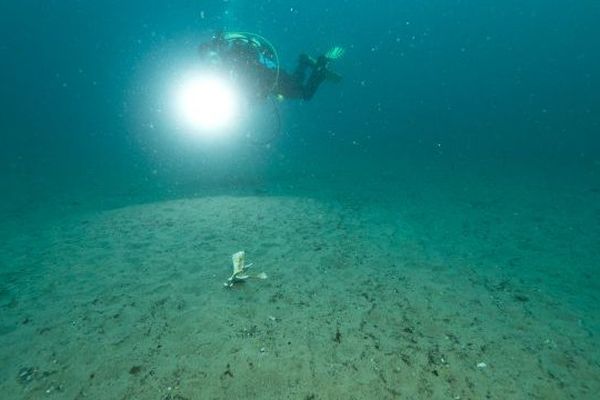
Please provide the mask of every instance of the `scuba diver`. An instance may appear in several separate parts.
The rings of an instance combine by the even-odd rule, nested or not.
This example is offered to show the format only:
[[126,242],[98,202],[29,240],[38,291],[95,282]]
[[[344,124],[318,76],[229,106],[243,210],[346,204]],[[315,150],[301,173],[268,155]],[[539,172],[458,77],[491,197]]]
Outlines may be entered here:
[[199,50],[202,59],[210,65],[225,70],[234,81],[246,89],[245,92],[259,99],[265,99],[272,96],[280,100],[286,99],[301,99],[307,101],[312,99],[321,84],[326,81],[341,82],[341,76],[331,70],[329,66],[331,62],[343,56],[344,49],[336,46],[332,48],[325,54],[315,59],[305,54],[299,56],[297,66],[293,72],[289,73],[281,69],[278,55],[274,47],[262,36],[246,32],[220,32],[212,36],[210,40],[200,45]]

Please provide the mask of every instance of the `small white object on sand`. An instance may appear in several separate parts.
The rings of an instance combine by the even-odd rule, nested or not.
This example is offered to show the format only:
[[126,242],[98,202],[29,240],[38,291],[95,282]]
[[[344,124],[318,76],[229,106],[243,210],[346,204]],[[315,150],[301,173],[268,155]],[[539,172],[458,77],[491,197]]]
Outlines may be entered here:
[[487,366],[488,365],[484,362],[480,362],[477,364],[477,368],[486,368]]
[[262,272],[254,276],[248,275],[247,270],[254,264],[245,264],[245,251],[240,251],[233,254],[232,257],[233,271],[231,276],[227,280],[223,285],[228,288],[232,288],[235,283],[244,281],[249,278],[252,277],[259,279],[267,279],[267,273]]

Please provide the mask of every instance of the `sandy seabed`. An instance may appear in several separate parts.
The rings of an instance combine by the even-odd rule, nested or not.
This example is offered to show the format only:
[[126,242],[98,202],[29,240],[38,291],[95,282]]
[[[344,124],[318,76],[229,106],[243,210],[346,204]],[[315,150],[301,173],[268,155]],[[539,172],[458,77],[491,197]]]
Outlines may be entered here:
[[[593,399],[600,391],[600,357],[598,347],[597,279],[586,288],[577,287],[598,256],[588,252],[592,245],[584,240],[564,248],[565,238],[584,234],[567,230],[572,223],[532,205],[517,210],[500,208],[493,197],[470,201],[452,198],[427,207],[432,198],[408,197],[392,205],[365,199],[341,201],[262,194],[257,196],[213,196],[154,202],[69,216],[42,228],[8,235],[1,248],[0,394],[3,399],[303,399]],[[251,280],[227,290],[222,286],[231,271],[231,254],[244,249],[256,272],[267,272],[268,280]],[[590,261],[578,263],[586,253]]]

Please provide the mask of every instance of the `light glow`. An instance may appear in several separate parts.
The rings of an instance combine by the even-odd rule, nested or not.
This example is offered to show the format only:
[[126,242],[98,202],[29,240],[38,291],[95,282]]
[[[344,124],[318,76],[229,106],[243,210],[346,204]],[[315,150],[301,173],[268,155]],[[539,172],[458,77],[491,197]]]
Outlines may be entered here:
[[207,132],[215,132],[230,128],[238,117],[239,109],[239,97],[237,92],[227,80],[215,75],[191,76],[181,82],[176,93],[176,105],[179,116],[184,123],[192,129]]

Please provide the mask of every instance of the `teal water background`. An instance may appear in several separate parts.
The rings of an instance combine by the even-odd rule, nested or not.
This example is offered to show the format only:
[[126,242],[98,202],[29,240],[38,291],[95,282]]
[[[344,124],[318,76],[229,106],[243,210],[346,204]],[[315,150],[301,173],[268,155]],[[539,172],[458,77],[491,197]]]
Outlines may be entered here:
[[[438,163],[442,168],[497,169],[502,176],[507,165],[518,176],[543,172],[548,179],[575,181],[598,176],[599,66],[597,20],[600,8],[594,1],[472,2],[459,1],[405,2],[329,1],[326,6],[284,1],[269,2],[217,1],[143,2],[3,2],[2,7],[2,145],[0,156],[5,171],[0,179],[7,192],[33,198],[41,194],[100,187],[104,190],[143,181],[169,186],[191,177],[202,180],[207,161],[225,176],[244,176],[244,170],[260,161],[260,178],[281,174],[293,176],[316,159],[326,172],[358,164],[372,173],[391,170],[396,159],[414,159],[416,175],[423,164]],[[212,156],[173,138],[173,127],[147,104],[167,99],[160,85],[184,58],[194,58],[197,44],[216,28],[257,31],[270,39],[279,51],[283,66],[292,69],[298,52],[319,53],[336,43],[347,48],[347,57],[336,66],[346,79],[341,86],[325,86],[311,104],[284,104],[282,112],[284,136],[271,154],[242,144],[228,151],[259,155],[260,160],[242,164],[239,157]]]

